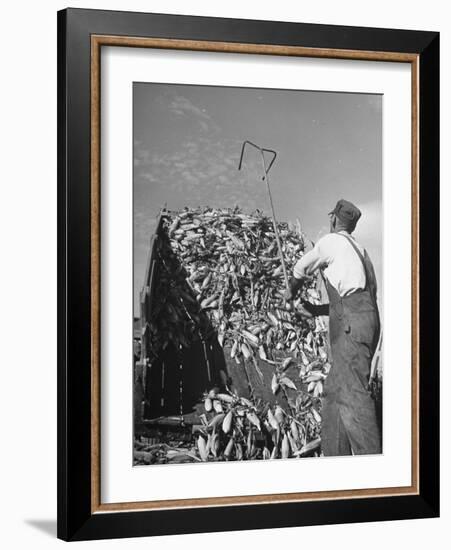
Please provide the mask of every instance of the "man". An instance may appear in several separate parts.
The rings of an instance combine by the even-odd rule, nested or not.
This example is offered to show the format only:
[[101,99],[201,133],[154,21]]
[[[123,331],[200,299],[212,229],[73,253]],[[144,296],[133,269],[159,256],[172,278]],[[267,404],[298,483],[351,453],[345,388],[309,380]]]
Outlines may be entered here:
[[360,209],[342,198],[330,214],[330,233],[321,238],[295,265],[289,289],[285,296],[287,300],[293,299],[302,286],[302,281],[319,269],[323,270],[330,304],[318,306],[308,302],[303,302],[305,316],[329,315],[329,333],[332,367],[324,385],[322,412],[322,447],[324,456],[339,456],[353,454],[381,454],[381,439],[376,417],[375,404],[368,387],[372,359],[376,349],[380,333],[380,321],[376,298],[377,288],[374,268],[366,252],[351,235],[361,215]]

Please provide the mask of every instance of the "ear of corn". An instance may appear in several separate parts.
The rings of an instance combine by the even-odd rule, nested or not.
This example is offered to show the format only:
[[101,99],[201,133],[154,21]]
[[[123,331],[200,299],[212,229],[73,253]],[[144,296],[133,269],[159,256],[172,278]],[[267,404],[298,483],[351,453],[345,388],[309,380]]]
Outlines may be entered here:
[[269,407],[267,415],[268,421],[271,427],[275,430],[279,430],[279,423],[270,408]]
[[279,380],[280,384],[281,384],[285,386],[294,390],[297,390],[297,388],[293,381],[289,378],[287,377],[283,377]]
[[233,413],[231,409],[226,415],[223,421],[222,426],[223,432],[227,434],[230,431],[233,419]]
[[285,432],[282,442],[281,449],[281,454],[282,458],[288,458],[290,453],[290,446],[288,436]]
[[279,384],[276,373],[274,374],[272,378],[271,384],[271,388],[274,395],[278,392],[279,388]]
[[199,435],[198,440],[198,446],[199,454],[201,458],[202,461],[207,461],[208,455],[207,449],[206,447],[206,443],[203,437]]
[[212,419],[209,424],[210,429],[211,428],[214,428],[222,423],[225,416],[223,413],[221,413],[212,418]]
[[207,397],[205,400],[205,410],[208,412],[212,411],[213,407],[211,398]]
[[292,419],[290,426],[291,432],[293,437],[296,442],[299,440],[299,431],[296,422],[293,420]]
[[279,424],[280,426],[284,421],[284,416],[283,409],[278,405],[277,405],[274,412],[274,416],[277,421]]
[[261,430],[261,426],[260,421],[257,415],[252,411],[251,411],[247,413],[247,417],[251,424],[253,424],[260,432]]
[[231,395],[223,393],[218,393],[216,396],[216,398],[223,402],[230,404],[234,403],[235,402],[235,398]]
[[224,451],[224,455],[226,458],[230,458],[231,457],[233,452],[234,446],[235,441],[233,437],[231,437]]

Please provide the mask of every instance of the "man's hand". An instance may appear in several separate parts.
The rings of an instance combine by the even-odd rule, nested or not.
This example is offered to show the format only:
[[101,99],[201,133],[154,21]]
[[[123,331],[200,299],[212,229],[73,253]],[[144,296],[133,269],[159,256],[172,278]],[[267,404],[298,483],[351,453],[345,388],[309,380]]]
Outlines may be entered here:
[[302,287],[303,282],[302,279],[298,279],[294,277],[292,277],[289,282],[288,287],[285,292],[284,295],[285,300],[288,301],[293,300],[298,292]]
[[296,310],[295,315],[298,319],[309,319],[313,317],[312,313],[306,309],[303,305],[299,305]]

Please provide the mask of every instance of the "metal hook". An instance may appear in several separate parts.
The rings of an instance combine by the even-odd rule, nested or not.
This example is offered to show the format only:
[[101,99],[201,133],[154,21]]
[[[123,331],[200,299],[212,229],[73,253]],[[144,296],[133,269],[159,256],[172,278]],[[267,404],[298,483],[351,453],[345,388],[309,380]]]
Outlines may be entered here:
[[265,152],[274,155],[265,170],[265,175],[262,179],[264,182],[266,176],[270,170],[274,163],[277,156],[277,152],[271,149],[263,148],[248,140],[245,140],[242,145],[240,159],[239,163],[238,170],[241,170],[244,153],[246,145],[249,145],[260,151],[263,157]]

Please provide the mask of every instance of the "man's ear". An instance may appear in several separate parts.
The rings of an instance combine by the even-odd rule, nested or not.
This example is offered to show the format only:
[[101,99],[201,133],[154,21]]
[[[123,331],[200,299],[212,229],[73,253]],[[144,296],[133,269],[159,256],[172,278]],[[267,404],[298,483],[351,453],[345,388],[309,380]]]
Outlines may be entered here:
[[337,220],[337,216],[336,218],[335,214],[332,214],[331,221],[331,228],[334,232],[335,231]]

